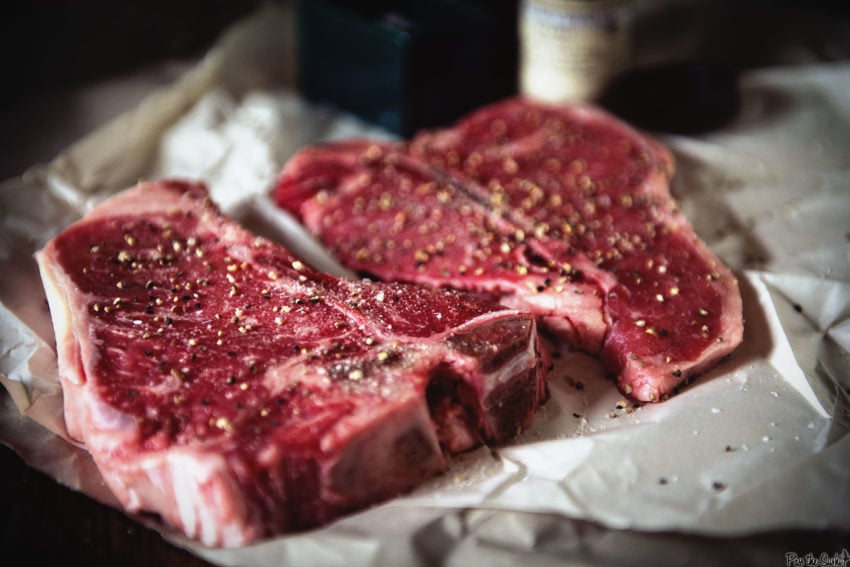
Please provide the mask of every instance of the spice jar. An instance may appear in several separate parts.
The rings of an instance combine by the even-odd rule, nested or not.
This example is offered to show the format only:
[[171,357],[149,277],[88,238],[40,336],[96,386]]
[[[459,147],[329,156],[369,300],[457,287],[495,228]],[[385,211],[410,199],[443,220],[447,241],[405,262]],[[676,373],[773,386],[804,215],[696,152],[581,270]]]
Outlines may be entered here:
[[519,12],[520,74],[520,90],[523,95],[549,101],[586,101],[595,99],[615,75],[627,68],[631,46],[631,2],[627,0],[522,0]]

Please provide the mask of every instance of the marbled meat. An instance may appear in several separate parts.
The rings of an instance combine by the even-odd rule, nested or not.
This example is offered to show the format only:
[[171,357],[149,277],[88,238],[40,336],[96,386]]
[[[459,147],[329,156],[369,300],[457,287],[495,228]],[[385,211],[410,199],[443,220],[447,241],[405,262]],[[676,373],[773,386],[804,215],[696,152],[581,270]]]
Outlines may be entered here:
[[109,487],[130,512],[154,512],[193,538],[211,546],[238,546],[280,533],[309,528],[406,491],[447,468],[445,455],[509,439],[529,423],[546,394],[533,316],[466,293],[414,285],[342,280],[318,273],[281,246],[255,236],[217,212],[203,185],[176,181],[144,182],[106,201],[50,241],[37,255],[55,327],[67,430],[89,450]]
[[660,401],[690,377],[707,370],[738,346],[743,336],[742,302],[737,280],[693,230],[669,190],[675,162],[669,151],[656,141],[600,109],[583,105],[551,105],[516,97],[483,108],[446,129],[422,132],[410,141],[393,143],[353,140],[306,147],[286,164],[272,193],[277,204],[300,220],[344,265],[361,274],[387,281],[406,281],[489,293],[506,305],[535,312],[543,326],[576,347],[600,357],[625,394],[638,401]]

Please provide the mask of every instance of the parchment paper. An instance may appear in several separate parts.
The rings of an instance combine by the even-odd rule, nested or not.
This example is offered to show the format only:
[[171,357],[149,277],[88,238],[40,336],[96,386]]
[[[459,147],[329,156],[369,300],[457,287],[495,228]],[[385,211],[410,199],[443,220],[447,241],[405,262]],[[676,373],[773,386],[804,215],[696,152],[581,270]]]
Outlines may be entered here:
[[[154,525],[171,541],[219,564],[397,565],[401,563],[515,557],[601,557],[616,563],[621,552],[605,547],[598,530],[616,528],[620,544],[636,531],[735,536],[776,529],[850,529],[850,439],[848,432],[850,370],[850,64],[756,71],[741,78],[741,110],[734,122],[716,133],[697,137],[663,136],[680,163],[672,188],[698,232],[741,277],[746,319],[745,342],[731,357],[670,400],[637,408],[625,403],[594,359],[555,344],[559,357],[549,379],[552,396],[527,432],[505,446],[477,450],[453,459],[450,471],[405,496],[308,533],[282,537],[238,550],[210,550],[186,540],[167,527]],[[206,58],[174,85],[151,95],[137,108],[74,144],[54,161],[0,185],[0,375],[9,395],[0,395],[0,441],[12,446],[29,464],[107,504],[116,506],[85,450],[66,440],[51,326],[32,253],[94,203],[142,178],[175,176],[205,179],[220,206],[252,229],[285,242],[329,271],[344,272],[264,196],[283,163],[302,145],[323,139],[359,135],[389,137],[348,115],[305,103],[293,88],[291,13],[267,6],[227,35]]]

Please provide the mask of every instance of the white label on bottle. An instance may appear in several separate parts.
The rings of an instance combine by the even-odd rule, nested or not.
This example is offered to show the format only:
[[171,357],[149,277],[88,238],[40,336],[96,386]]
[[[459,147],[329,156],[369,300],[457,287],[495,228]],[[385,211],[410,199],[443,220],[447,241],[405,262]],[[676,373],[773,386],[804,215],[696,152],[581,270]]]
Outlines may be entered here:
[[576,101],[590,100],[599,95],[613,76],[625,67],[630,45],[630,31],[622,1],[610,2],[539,0],[524,0],[520,13],[520,86],[522,94],[550,101]]

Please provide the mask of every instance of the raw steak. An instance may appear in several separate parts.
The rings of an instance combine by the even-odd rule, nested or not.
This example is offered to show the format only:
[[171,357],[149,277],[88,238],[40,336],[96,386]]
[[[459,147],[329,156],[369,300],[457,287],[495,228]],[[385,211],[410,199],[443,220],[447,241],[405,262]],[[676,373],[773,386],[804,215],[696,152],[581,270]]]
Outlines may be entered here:
[[446,468],[445,454],[508,439],[529,423],[546,393],[538,355],[534,317],[469,294],[420,286],[340,280],[314,271],[280,246],[254,236],[218,213],[202,185],[171,181],[141,184],[109,199],[51,241],[37,256],[54,321],[68,433],[86,445],[111,489],[128,510],[153,512],[208,545],[238,546],[268,535],[311,527],[405,491]]
[[668,190],[674,162],[666,148],[601,110],[585,106],[547,105],[517,98],[485,107],[448,129],[422,133],[407,143],[379,144],[358,140],[304,149],[285,166],[273,194],[278,204],[301,220],[348,267],[372,277],[491,292],[504,304],[533,311],[549,329],[577,347],[601,357],[624,393],[639,401],[659,401],[689,377],[706,370],[741,343],[743,327],[741,298],[736,278],[696,235]]

